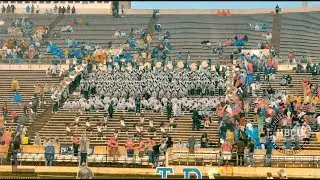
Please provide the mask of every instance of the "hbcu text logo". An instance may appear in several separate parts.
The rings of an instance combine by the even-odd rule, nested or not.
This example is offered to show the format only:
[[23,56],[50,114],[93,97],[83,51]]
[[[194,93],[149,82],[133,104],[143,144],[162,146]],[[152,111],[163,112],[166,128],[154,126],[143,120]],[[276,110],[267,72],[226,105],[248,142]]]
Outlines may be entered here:
[[[292,154],[296,154],[300,152],[305,148],[308,143],[308,142],[306,139],[300,146],[300,138],[302,134],[300,129],[291,128],[287,127],[283,127],[278,123],[285,119],[286,118],[288,118],[284,116],[278,116],[276,119],[271,122],[271,125],[269,129],[268,130],[269,136],[276,136],[278,132],[279,133],[282,133],[284,141],[277,142],[273,139],[275,138],[271,138],[271,142],[274,148],[278,151],[284,154],[288,155]],[[293,143],[294,145],[294,147],[288,150],[287,151],[285,147],[284,146],[289,143],[291,148]],[[299,145],[294,144],[297,142],[298,140],[299,144]],[[279,144],[281,143],[282,145]]]

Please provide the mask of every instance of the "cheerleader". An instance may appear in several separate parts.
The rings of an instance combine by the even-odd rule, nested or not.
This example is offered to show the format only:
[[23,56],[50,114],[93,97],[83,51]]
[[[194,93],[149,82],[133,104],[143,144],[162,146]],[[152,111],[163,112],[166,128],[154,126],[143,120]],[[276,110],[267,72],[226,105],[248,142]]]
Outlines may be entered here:
[[126,135],[128,135],[128,129],[125,124],[125,120],[123,116],[121,116],[120,119],[120,130],[121,132],[126,131]]
[[102,130],[101,125],[99,122],[97,125],[98,136],[97,141],[100,136],[101,140],[103,140],[103,134]]
[[90,130],[91,133],[90,134],[92,135],[92,128],[90,124],[89,118],[86,119],[86,125],[85,123],[86,129],[86,131],[89,132]]
[[78,113],[77,112],[75,119],[75,125],[74,126],[76,127],[76,131],[79,125],[80,127],[80,117]]
[[66,141],[68,136],[73,136],[73,133],[69,126],[71,124],[67,123],[66,126],[66,135],[65,139]]
[[108,115],[109,114],[105,113],[103,119],[103,123],[104,129],[107,129]]
[[162,137],[165,137],[166,135],[165,127],[164,122],[161,122],[160,126],[160,130]]
[[175,118],[173,117],[172,116],[169,120],[169,131],[172,131],[174,127],[175,129],[176,127]]
[[136,137],[142,137],[142,131],[139,125],[137,124],[139,123],[135,123],[134,126],[136,130],[135,138]]
[[115,137],[115,139],[118,139],[119,131],[119,129],[115,129],[114,134],[113,132],[113,137]]
[[140,127],[141,131],[143,131],[143,129],[145,118],[143,114],[141,114],[140,121],[137,125]]
[[150,135],[149,132],[154,132],[154,136],[156,136],[156,128],[155,128],[153,123],[154,117],[153,115],[149,121],[149,125],[148,136]]

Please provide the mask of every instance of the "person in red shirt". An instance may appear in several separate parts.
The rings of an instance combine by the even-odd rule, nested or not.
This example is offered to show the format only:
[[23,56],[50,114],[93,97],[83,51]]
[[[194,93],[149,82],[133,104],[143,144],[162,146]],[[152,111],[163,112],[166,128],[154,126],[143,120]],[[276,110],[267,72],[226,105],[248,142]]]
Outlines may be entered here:
[[139,140],[139,148],[138,146],[139,156],[141,158],[143,158],[145,153],[146,148],[144,140],[141,138]]
[[220,10],[217,11],[217,16],[222,16],[222,14]]
[[117,153],[119,152],[118,149],[118,145],[117,141],[113,135],[109,140],[108,143],[108,148],[109,152],[108,153],[113,159],[113,161],[115,161]]
[[125,145],[127,152],[127,156],[128,158],[132,158],[134,155],[134,143],[131,137],[128,137],[126,141]]
[[146,147],[146,150],[148,154],[149,158],[149,163],[152,163],[153,161],[153,147],[155,144],[155,142],[151,136],[148,140],[148,143]]
[[244,114],[239,115],[241,116],[240,119],[240,125],[241,131],[244,131],[246,123],[246,118]]
[[226,16],[231,16],[231,14],[230,10],[227,10],[226,12]]
[[79,146],[78,142],[79,144],[79,140],[76,136],[72,136],[72,142],[73,146],[74,156],[77,156],[78,154],[78,150]]
[[225,10],[222,10],[221,14],[223,15],[221,16],[225,16],[226,14]]
[[221,146],[223,160],[226,161],[225,164],[228,164],[228,161],[232,160],[231,159],[232,154],[231,156],[231,154],[232,146],[229,139],[226,139],[226,140]]

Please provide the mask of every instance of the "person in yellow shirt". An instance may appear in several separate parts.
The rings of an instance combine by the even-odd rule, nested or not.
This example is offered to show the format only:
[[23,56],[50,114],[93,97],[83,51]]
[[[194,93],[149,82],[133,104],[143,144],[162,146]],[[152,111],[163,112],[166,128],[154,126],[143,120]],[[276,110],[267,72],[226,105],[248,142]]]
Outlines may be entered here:
[[302,101],[302,97],[298,95],[298,92],[294,100],[298,102],[299,103],[303,102]]
[[12,91],[16,91],[20,89],[19,83],[18,80],[17,80],[14,78],[11,83]]
[[28,135],[25,135],[22,139],[22,145],[26,145],[30,144],[30,137],[29,139]]
[[229,139],[231,144],[233,145],[234,143],[234,133],[229,130],[227,130],[226,134],[226,138]]
[[319,98],[320,97],[314,96],[312,100],[312,103],[317,104],[319,103]]

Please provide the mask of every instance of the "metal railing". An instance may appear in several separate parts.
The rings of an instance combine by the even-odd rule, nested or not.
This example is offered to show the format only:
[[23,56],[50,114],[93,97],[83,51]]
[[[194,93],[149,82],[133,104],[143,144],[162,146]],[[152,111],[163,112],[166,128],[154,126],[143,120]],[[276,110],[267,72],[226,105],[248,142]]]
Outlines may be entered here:
[[[314,155],[270,155],[266,154],[262,155],[258,154],[248,155],[250,154],[243,154],[244,158],[243,164],[237,153],[235,152],[230,155],[232,157],[228,160],[224,159],[224,155],[220,153],[199,153],[191,154],[187,152],[174,152],[168,156],[168,164],[171,165],[191,165],[191,166],[195,165],[199,166],[214,165],[219,166],[227,164],[233,166],[242,166],[263,167],[302,167],[315,168],[319,168],[320,162],[320,156]],[[250,163],[250,155],[252,158],[252,163]]]
[[[51,166],[68,165],[76,165],[74,164],[80,165],[81,159],[81,153],[74,154],[70,153],[66,154],[67,153],[60,153],[49,154],[53,159],[46,159],[45,153],[28,153],[18,152],[17,154],[5,152],[0,152],[0,165],[16,164],[17,165],[32,165],[36,166],[47,165],[49,162]],[[137,167],[148,166],[156,162],[158,166],[165,166],[166,162],[166,155],[162,154],[158,156],[153,156],[149,157],[148,153],[146,152],[143,157],[139,157],[139,155],[133,154],[130,158],[127,153],[115,155],[105,154],[97,154],[87,155],[86,161],[91,167],[98,166],[102,166],[106,165],[110,166],[125,167],[129,166],[133,167]]]
[[[253,167],[281,167],[286,168],[290,167],[301,168],[319,168],[320,162],[320,155],[270,155],[252,154],[254,155],[244,154],[243,163],[237,153],[232,153],[230,159],[226,160],[223,154],[217,153],[210,153],[206,152],[202,153],[196,153],[192,154],[187,152],[174,152],[171,154],[161,155],[155,159],[152,157],[149,161],[149,157],[146,152],[142,158],[135,154],[130,157],[125,153],[120,155],[100,154],[99,155],[93,154],[87,156],[87,163],[89,163],[91,167],[104,165],[121,167],[125,167],[129,166],[134,167],[139,167],[151,165],[156,160],[159,166],[173,165],[200,166],[214,165],[219,166],[227,165],[236,166],[247,166],[251,165]],[[1,165],[9,164],[15,161],[17,165],[31,164],[36,165],[42,165],[46,163],[45,153],[18,153],[15,160],[13,155],[4,152],[0,152],[0,161]],[[71,164],[69,165],[79,164],[81,159],[80,153],[73,155],[75,154],[54,153],[52,163],[53,166],[64,165]],[[252,157],[252,163],[250,163],[250,157]]]

